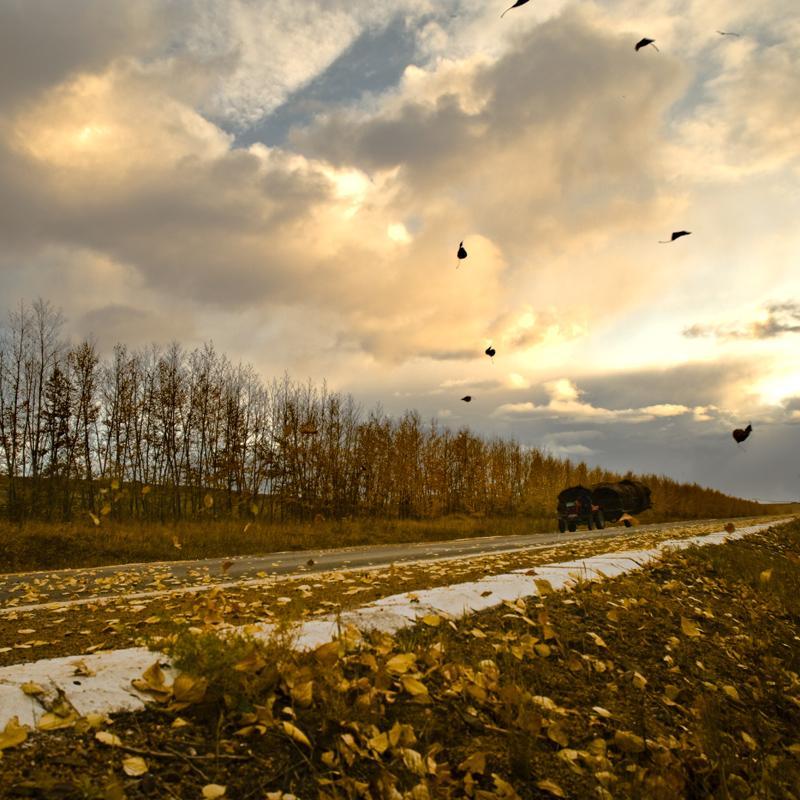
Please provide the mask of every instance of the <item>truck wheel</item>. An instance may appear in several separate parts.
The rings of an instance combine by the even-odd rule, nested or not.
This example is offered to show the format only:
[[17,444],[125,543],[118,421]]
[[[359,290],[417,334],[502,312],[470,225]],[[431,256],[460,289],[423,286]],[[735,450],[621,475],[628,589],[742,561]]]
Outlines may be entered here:
[[624,522],[623,523],[626,528],[628,528],[632,526],[632,524],[631,520],[627,519],[626,519],[622,521]]
[[568,524],[568,530],[571,532],[575,532],[577,526],[576,522],[572,521],[571,520]]
[[602,530],[605,526],[605,522],[603,512],[599,509],[595,514],[595,525],[598,530]]
[[560,519],[559,518],[558,523],[559,532],[563,533],[565,532],[567,528],[566,522],[564,519]]

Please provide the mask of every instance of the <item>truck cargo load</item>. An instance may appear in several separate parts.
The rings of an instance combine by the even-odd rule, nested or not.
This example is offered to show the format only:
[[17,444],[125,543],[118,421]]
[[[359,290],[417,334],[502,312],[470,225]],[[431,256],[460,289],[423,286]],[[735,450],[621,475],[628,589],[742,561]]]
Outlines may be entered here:
[[[639,481],[627,479],[612,483],[598,483],[591,487],[592,502],[601,508],[607,521],[616,521],[625,515],[636,515],[652,507],[650,489]],[[629,521],[625,519],[625,524],[629,526]]]

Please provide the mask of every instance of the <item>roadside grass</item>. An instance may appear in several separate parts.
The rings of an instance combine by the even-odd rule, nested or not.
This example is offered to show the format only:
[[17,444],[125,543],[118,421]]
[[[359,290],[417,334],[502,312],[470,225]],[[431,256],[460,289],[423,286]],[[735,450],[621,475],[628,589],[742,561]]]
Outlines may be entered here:
[[[456,514],[434,519],[371,519],[365,518],[334,520],[320,519],[314,522],[269,523],[258,521],[227,520],[168,524],[135,522],[127,523],[101,518],[97,526],[89,519],[70,523],[24,522],[20,524],[0,520],[0,573],[99,566],[114,564],[185,560],[261,554],[284,551],[412,542],[441,541],[462,538],[556,532],[555,516],[524,516],[492,517]],[[643,525],[668,520],[649,510],[640,520]]]
[[[672,553],[650,568],[603,582],[579,584],[573,592],[552,592],[455,621],[437,615],[394,636],[346,630],[338,640],[302,654],[287,646],[287,633],[266,645],[240,638],[230,645],[184,631],[172,641],[172,660],[187,673],[180,686],[165,687],[154,670],[148,678],[154,706],[144,715],[117,714],[109,729],[121,739],[111,748],[97,740],[94,728],[36,736],[3,751],[4,777],[0,797],[198,797],[211,784],[227,787],[225,797],[373,798],[382,800],[583,798],[652,800],[695,799],[796,798],[800,796],[800,677],[798,673],[800,550],[800,521],[741,541]],[[124,773],[125,758],[134,752],[144,759],[145,772],[136,777]],[[54,791],[53,763],[59,764],[60,795]]]
[[113,564],[200,559],[227,556],[364,545],[443,540],[460,538],[555,531],[555,523],[549,519],[522,517],[474,517],[466,515],[454,515],[430,520],[367,519],[321,520],[316,522],[268,523],[231,520],[170,524],[148,523],[119,523],[103,519],[98,527],[90,521],[60,524],[31,521],[16,525],[6,521],[0,522],[0,572],[8,572],[98,566]]
[[[306,572],[290,577],[264,574],[257,585],[215,586],[216,582],[226,579],[218,564],[216,572],[200,571],[191,580],[202,585],[202,592],[182,593],[177,586],[162,583],[162,571],[152,566],[145,579],[138,575],[134,586],[123,577],[112,577],[99,591],[120,593],[138,589],[174,589],[174,594],[150,598],[127,598],[124,594],[102,601],[30,611],[14,611],[15,604],[48,602],[48,590],[63,590],[63,577],[44,574],[18,585],[6,600],[6,613],[0,614],[0,666],[46,658],[144,645],[188,627],[207,626],[221,629],[259,623],[281,624],[354,608],[392,594],[481,579],[487,576],[559,561],[583,558],[613,550],[652,548],[666,539],[705,534],[721,528],[721,522],[698,522],[650,530],[618,528],[619,532],[611,539],[566,542],[539,549],[420,564],[402,564],[349,572]],[[80,582],[75,575],[68,576],[78,599],[90,593],[91,583]],[[0,591],[5,587],[0,576]]]

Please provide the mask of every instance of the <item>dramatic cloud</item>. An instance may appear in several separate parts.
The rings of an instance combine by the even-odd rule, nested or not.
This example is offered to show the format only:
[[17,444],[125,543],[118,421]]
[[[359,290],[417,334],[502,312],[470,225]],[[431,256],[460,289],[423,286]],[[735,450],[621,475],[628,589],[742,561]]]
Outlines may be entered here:
[[[632,468],[656,463],[655,445],[707,448],[739,416],[780,427],[797,411],[789,401],[800,393],[800,361],[787,334],[800,330],[800,305],[775,299],[800,297],[797,267],[800,157],[800,29],[794,0],[774,0],[733,8],[724,0],[539,1],[504,19],[483,0],[375,2],[371,0],[239,0],[197,3],[27,0],[0,4],[0,289],[9,306],[41,294],[63,308],[75,336],[92,335],[102,347],[179,339],[189,348],[206,339],[264,371],[314,377],[398,413],[410,407],[492,434],[514,435],[531,446],[546,441],[557,452]],[[546,439],[577,427],[602,431],[597,439]],[[645,33],[657,39],[662,52],[634,52],[633,43]],[[657,242],[679,228],[694,234],[674,246]],[[456,269],[456,247],[463,240],[470,256]],[[718,37],[716,28],[741,31],[742,38]],[[458,404],[458,392],[476,395],[469,407]],[[482,353],[490,343],[498,350],[493,363]],[[678,449],[667,463],[683,470]],[[765,315],[750,322],[753,307],[765,307]]]
[[689,413],[693,410],[683,405],[671,404],[658,404],[640,408],[610,409],[595,406],[580,399],[583,394],[569,379],[563,378],[544,384],[550,399],[547,404],[540,405],[530,402],[503,404],[493,413],[497,416],[540,416],[556,419],[567,419],[583,421],[589,420],[599,422],[618,421],[622,420],[637,423],[649,421],[662,417],[667,418]]

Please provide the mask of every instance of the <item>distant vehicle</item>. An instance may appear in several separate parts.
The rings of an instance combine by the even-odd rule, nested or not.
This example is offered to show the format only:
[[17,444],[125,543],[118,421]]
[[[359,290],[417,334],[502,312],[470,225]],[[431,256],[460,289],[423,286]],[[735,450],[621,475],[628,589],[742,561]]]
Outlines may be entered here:
[[567,530],[574,532],[579,525],[586,524],[590,531],[595,527],[602,529],[605,524],[604,514],[598,505],[593,502],[592,491],[588,488],[579,485],[563,490],[558,496],[558,523],[559,531],[563,533]]
[[585,524],[590,531],[594,528],[603,529],[606,522],[615,522],[621,519],[626,527],[630,527],[632,523],[629,517],[641,513],[652,506],[650,489],[640,482],[626,479],[615,483],[600,483],[588,488],[580,485],[567,488],[558,495],[558,526],[560,532],[574,532],[578,526]]

